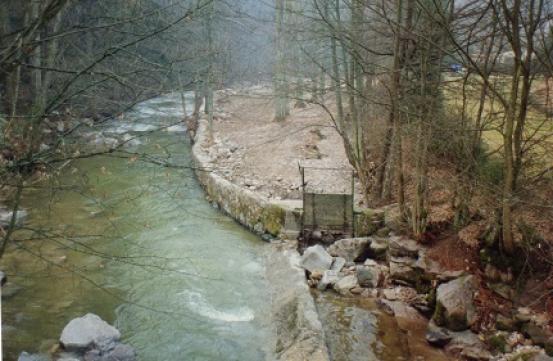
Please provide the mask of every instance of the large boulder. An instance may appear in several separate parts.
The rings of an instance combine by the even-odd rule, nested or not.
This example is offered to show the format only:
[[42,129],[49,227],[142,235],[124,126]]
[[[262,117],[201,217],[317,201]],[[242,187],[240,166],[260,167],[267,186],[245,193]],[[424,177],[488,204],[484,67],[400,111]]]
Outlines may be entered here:
[[271,285],[271,304],[268,310],[271,314],[275,331],[276,359],[290,361],[299,360],[328,361],[328,351],[325,341],[323,328],[317,313],[314,301],[305,282],[304,270],[299,268],[300,256],[295,250],[283,250],[278,247],[273,247],[266,263],[268,280]]
[[85,350],[92,347],[111,348],[118,342],[121,336],[120,332],[115,328],[104,321],[99,316],[89,313],[82,317],[71,320],[65,327],[62,332],[60,339],[60,343],[66,350],[77,351]]
[[333,259],[324,248],[320,245],[317,245],[310,247],[305,250],[301,260],[301,266],[305,269],[311,273],[316,272],[323,272],[330,269],[333,262]]
[[477,289],[477,284],[474,276],[465,276],[440,285],[437,289],[436,296],[436,309],[433,318],[434,322],[440,326],[444,326],[454,331],[461,331],[470,327],[476,320],[476,312],[473,300],[474,294]]
[[369,255],[370,251],[369,247],[371,242],[371,238],[352,238],[346,239],[338,240],[328,248],[328,251],[332,256],[345,258],[344,259],[349,262],[363,262]]
[[431,278],[443,282],[447,282],[460,277],[463,276],[464,272],[463,270],[459,270],[455,271],[445,269],[436,261],[430,258],[427,253],[425,247],[418,252],[419,257],[415,265],[415,267],[419,269],[426,274]]

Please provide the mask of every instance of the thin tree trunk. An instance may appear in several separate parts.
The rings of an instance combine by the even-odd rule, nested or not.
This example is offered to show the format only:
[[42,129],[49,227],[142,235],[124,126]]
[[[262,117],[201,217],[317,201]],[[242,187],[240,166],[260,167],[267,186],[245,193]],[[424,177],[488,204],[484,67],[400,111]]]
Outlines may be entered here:
[[[390,182],[391,178],[390,174],[393,169],[392,163],[391,150],[396,148],[393,145],[394,136],[393,131],[393,126],[388,126],[385,133],[381,156],[379,160],[377,172],[375,194],[382,200],[386,200],[390,199],[391,193],[391,186]],[[389,123],[393,124],[393,120],[389,120]]]
[[400,102],[401,63],[401,36],[403,17],[403,0],[397,0],[397,9],[394,48],[394,53],[392,73],[391,92],[391,111],[392,113],[390,117],[393,123],[393,132],[395,139],[395,159],[397,198],[402,217],[406,215],[405,202],[404,177],[403,172],[403,149],[402,135],[400,123],[400,110],[399,106]]
[[214,50],[213,27],[213,21],[215,8],[214,7],[214,2],[212,1],[209,6],[208,10],[207,29],[208,53],[208,66],[206,84],[206,111],[208,118],[208,127],[209,137],[213,139],[213,129],[214,107],[214,56],[215,48]]
[[185,91],[182,80],[181,74],[180,73],[176,76],[178,77],[179,87],[179,91],[181,99],[181,104],[183,112],[183,118],[186,118],[187,116],[187,108]]
[[199,79],[201,78],[199,74],[196,74],[195,79],[194,101],[194,105],[193,116],[196,118],[198,118],[200,114],[202,105],[203,95],[203,88],[202,81]]
[[[45,68],[54,68],[58,52],[59,38],[55,36],[53,39],[49,40],[45,47],[44,51],[45,57]],[[45,70],[42,76],[43,80],[41,97],[45,102],[47,98],[48,100],[49,90],[52,79],[52,72],[48,70]],[[61,22],[65,7],[62,7],[53,19],[50,31],[52,35],[57,34],[61,26]]]
[[[344,111],[342,98],[341,79],[341,75],[339,67],[337,51],[337,44],[336,39],[337,35],[335,32],[330,34],[331,50],[334,84],[334,88],[336,100],[337,112],[337,119],[339,131],[344,136],[348,136],[345,134],[344,119]],[[327,19],[330,19],[328,5],[325,1],[325,10]]]
[[[45,103],[45,99],[43,97],[43,89],[42,72],[41,68],[42,64],[42,59],[41,48],[42,47],[38,46],[33,49],[31,56],[30,62],[33,67],[31,71],[32,85],[35,110],[43,108],[43,104]],[[40,2],[36,1],[31,1],[30,8],[30,17],[31,21],[35,21],[40,15]],[[40,43],[41,34],[38,30],[34,41]]]
[[276,0],[276,53],[277,60],[274,78],[275,98],[275,121],[284,121],[289,114],[288,93],[288,88],[286,76],[286,61],[284,52],[285,42],[284,17],[285,19],[285,4],[284,0]]
[[504,4],[505,11],[510,13],[511,31],[511,42],[514,54],[514,63],[512,75],[511,91],[509,101],[507,105],[503,134],[504,170],[504,179],[502,201],[502,237],[504,250],[508,255],[513,255],[515,250],[512,219],[513,196],[515,181],[515,170],[513,144],[514,127],[516,120],[517,105],[521,72],[521,56],[522,48],[520,42],[520,36],[519,19],[521,0],[515,0],[511,11],[507,9],[508,4]]

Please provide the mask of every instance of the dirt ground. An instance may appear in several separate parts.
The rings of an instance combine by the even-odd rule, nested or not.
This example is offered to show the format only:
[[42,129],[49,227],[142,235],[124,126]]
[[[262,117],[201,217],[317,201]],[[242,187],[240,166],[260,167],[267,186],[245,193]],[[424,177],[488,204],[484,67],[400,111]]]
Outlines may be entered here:
[[291,199],[301,199],[301,177],[299,167],[314,167],[305,169],[305,179],[307,186],[319,192],[346,193],[351,192],[351,184],[352,170],[347,159],[341,139],[333,126],[331,119],[322,108],[315,105],[295,106],[291,103],[291,115],[283,122],[274,121],[274,106],[269,86],[259,86],[217,92],[214,125],[214,146],[206,148],[212,157],[215,167],[215,171],[234,183],[256,191],[266,197],[278,200]]

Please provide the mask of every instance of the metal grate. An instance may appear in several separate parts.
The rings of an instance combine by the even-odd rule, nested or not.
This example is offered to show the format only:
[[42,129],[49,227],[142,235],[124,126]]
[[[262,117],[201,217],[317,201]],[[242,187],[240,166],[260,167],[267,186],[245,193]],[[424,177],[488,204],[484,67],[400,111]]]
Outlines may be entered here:
[[[302,180],[303,202],[302,231],[310,233],[316,230],[342,234],[351,236],[354,232],[354,202],[354,174],[351,169],[333,168],[323,168],[307,167],[299,166]],[[326,187],[328,178],[334,180],[330,186]],[[336,182],[336,180],[343,180],[343,182]]]

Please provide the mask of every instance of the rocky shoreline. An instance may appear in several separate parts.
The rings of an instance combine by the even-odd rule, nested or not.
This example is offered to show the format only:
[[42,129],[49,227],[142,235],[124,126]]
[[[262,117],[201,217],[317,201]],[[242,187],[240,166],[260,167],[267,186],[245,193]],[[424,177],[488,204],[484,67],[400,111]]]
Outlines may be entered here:
[[339,240],[327,248],[320,245],[309,246],[302,255],[301,265],[306,271],[309,286],[325,291],[330,289],[346,297],[374,297],[389,312],[397,317],[405,317],[425,326],[425,340],[432,346],[444,349],[448,355],[465,360],[489,360],[500,361],[515,360],[538,361],[553,360],[547,353],[552,351],[553,336],[543,315],[532,314],[528,309],[520,308],[513,311],[512,317],[496,316],[494,325],[485,332],[472,332],[479,320],[474,299],[479,287],[477,278],[469,273],[444,270],[426,256],[427,248],[405,237],[391,236],[387,238],[371,237]]

